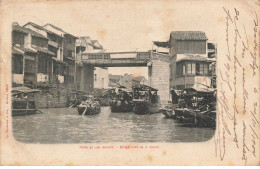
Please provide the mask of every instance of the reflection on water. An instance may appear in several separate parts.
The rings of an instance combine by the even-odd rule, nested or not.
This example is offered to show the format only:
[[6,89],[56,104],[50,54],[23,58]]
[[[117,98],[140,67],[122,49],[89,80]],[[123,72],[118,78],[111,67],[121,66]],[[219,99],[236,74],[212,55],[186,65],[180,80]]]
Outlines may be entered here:
[[76,108],[62,108],[42,109],[43,114],[39,114],[24,116],[19,116],[13,117],[13,136],[19,141],[27,143],[89,143],[122,142],[200,142],[209,140],[215,134],[215,129],[205,128],[185,127],[171,119],[166,119],[163,114],[141,115],[137,115],[133,113],[111,113],[109,107],[102,107],[100,114],[89,116],[84,116],[78,115]]

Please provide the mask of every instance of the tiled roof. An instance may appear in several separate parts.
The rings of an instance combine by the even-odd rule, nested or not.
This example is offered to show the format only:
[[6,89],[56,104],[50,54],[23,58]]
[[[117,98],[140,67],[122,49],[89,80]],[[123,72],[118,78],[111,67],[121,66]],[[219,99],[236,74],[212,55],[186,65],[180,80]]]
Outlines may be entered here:
[[207,40],[207,36],[206,36],[205,32],[199,31],[172,31],[171,34],[170,33],[172,39],[181,40]]
[[44,36],[30,29],[22,27],[18,25],[13,25],[12,27],[13,31],[16,31],[21,32],[27,34],[31,34],[33,36],[42,38],[47,39],[49,39]]
[[27,25],[31,25],[36,28],[50,33],[54,34],[58,36],[61,36],[57,34],[49,30],[48,30],[41,26],[31,22],[28,22],[28,23],[23,26],[25,27]]
[[71,34],[66,32],[60,28],[52,24],[48,23],[45,25],[43,26],[50,26],[55,29],[63,33],[63,34],[67,34],[73,36],[74,38],[78,38],[77,37]]

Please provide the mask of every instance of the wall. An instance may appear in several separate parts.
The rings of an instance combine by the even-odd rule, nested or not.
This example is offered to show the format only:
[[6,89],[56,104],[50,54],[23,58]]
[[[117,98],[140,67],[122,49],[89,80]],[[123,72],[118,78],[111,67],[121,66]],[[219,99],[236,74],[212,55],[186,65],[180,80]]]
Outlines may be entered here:
[[[100,89],[102,88],[107,89],[108,87],[108,69],[104,68],[95,67],[94,74],[94,88],[98,88]],[[104,79],[103,83],[102,80],[102,79]]]
[[94,68],[93,66],[84,64],[83,69],[83,78],[81,78],[82,82],[80,83],[84,86],[80,87],[84,89],[83,90],[88,92],[92,92],[94,87]]
[[151,87],[158,89],[158,94],[162,102],[170,100],[170,96],[169,81],[169,63],[158,60],[153,60],[151,66],[149,66],[149,82]]
[[36,101],[36,107],[39,108],[44,108],[61,107],[66,107],[68,102],[68,98],[69,94],[72,90],[73,89],[68,86],[62,85],[58,85],[53,88],[45,89],[41,89],[41,92],[37,93],[36,93],[35,97]]

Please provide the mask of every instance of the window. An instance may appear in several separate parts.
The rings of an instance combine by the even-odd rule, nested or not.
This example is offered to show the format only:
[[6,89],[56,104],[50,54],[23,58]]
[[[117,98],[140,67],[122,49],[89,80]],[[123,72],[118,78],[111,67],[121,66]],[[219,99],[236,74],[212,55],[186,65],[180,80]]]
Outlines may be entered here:
[[94,81],[97,81],[97,74],[94,74]]
[[44,56],[39,56],[38,63],[38,73],[41,73],[46,74],[47,72],[47,59],[46,58],[48,57]]
[[15,32],[13,32],[12,37],[12,44],[21,44],[19,45],[24,46],[24,39],[25,35],[21,33]]
[[195,75],[196,71],[196,64],[194,63],[192,63],[192,67],[191,74],[194,75]]
[[187,67],[185,68],[187,68],[186,72],[189,76],[190,75],[192,70],[191,63],[187,63]]
[[182,73],[182,75],[185,75],[186,73],[186,69],[185,64],[183,64]]
[[102,90],[104,87],[104,78],[102,78]]
[[21,55],[13,55],[12,60],[12,70],[13,74],[23,74],[23,56]]
[[200,66],[199,70],[199,74],[202,75],[204,74],[204,69],[203,71],[204,67],[204,64],[199,64]]
[[204,64],[204,74],[207,75],[208,75],[208,64]]

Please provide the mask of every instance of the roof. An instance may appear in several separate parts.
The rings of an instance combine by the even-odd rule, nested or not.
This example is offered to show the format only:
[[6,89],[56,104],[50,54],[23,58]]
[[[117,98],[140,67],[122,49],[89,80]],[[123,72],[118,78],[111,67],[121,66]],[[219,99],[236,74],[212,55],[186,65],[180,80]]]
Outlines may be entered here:
[[31,29],[22,27],[18,25],[13,25],[12,28],[13,31],[15,31],[27,34],[31,34],[33,36],[41,38],[48,39],[48,38],[32,30]]
[[148,91],[149,90],[154,91],[158,91],[158,89],[153,88],[149,86],[143,84],[139,84],[136,86],[132,88],[142,91]]
[[169,48],[169,42],[168,41],[166,42],[153,41],[154,44],[159,47],[165,48]]
[[18,54],[21,55],[25,53],[23,51],[18,49],[14,47],[12,47],[12,54]]
[[55,54],[47,49],[39,47],[32,46],[34,47],[31,48],[33,48],[40,52],[52,55],[56,55]]
[[206,32],[198,31],[172,31],[170,35],[170,36],[172,39],[181,40],[206,40],[208,39],[205,33]]
[[48,23],[45,25],[44,24],[44,28],[46,26],[50,26],[55,29],[59,31],[63,34],[67,34],[73,36],[74,38],[78,38],[77,37],[71,34],[66,32],[60,28],[52,24]]
[[185,61],[207,61],[208,59],[204,56],[196,54],[177,54],[176,62]]
[[14,48],[16,48],[25,52],[33,53],[37,53],[37,50],[33,49],[27,48],[20,46],[15,45]]
[[41,91],[37,89],[31,89],[27,87],[23,86],[19,87],[13,87],[12,90],[12,94],[26,93],[30,93],[39,92]]
[[32,26],[41,30],[43,30],[49,33],[51,33],[61,37],[61,36],[49,30],[48,30],[45,28],[32,22],[30,22],[26,23],[23,27],[25,27],[27,25],[32,25]]
[[199,88],[193,87],[191,88],[187,88],[183,90],[188,92],[191,91],[193,91],[205,93],[212,93],[217,90],[214,88]]

